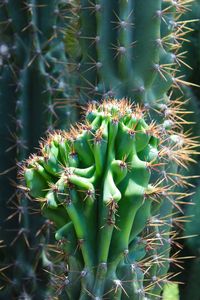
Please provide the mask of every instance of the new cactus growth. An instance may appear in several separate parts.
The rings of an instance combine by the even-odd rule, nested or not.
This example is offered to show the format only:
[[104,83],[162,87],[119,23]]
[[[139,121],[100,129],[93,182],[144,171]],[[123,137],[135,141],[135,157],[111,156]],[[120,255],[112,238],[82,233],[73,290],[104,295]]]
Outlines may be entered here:
[[[38,154],[31,155],[22,168],[22,174],[26,180],[27,191],[32,198],[41,203],[41,210],[44,215],[55,223],[57,229],[55,237],[65,254],[68,267],[64,288],[66,299],[159,299],[163,284],[172,275],[167,273],[169,261],[174,260],[166,255],[169,251],[173,236],[171,207],[178,204],[178,199],[184,197],[183,193],[173,191],[174,186],[181,185],[184,178],[176,173],[177,165],[186,166],[191,159],[189,155],[195,152],[196,142],[182,131],[180,123],[173,128],[165,123],[159,125],[154,121],[148,119],[149,111],[145,108],[131,103],[125,99],[120,100],[110,99],[101,103],[91,103],[86,113],[85,122],[74,127],[69,132],[59,131],[50,134],[46,140],[41,142]],[[167,173],[169,165],[175,172]],[[174,103],[179,107],[180,103]]]

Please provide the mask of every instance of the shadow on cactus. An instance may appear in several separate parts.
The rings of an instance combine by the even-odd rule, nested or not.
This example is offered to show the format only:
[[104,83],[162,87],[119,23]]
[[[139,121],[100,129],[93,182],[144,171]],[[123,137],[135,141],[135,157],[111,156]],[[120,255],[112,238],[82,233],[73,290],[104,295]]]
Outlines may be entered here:
[[[110,99],[101,103],[91,103],[86,113],[85,122],[74,127],[69,132],[63,131],[58,131],[49,134],[48,138],[41,142],[40,149],[37,155],[32,155],[23,165],[21,174],[25,179],[28,193],[34,200],[41,202],[41,210],[44,215],[55,223],[57,229],[55,237],[65,255],[65,262],[68,269],[65,275],[65,283],[61,292],[69,299],[159,299],[163,286],[174,275],[167,273],[170,261],[177,263],[176,255],[170,258],[169,253],[170,247],[176,234],[172,228],[172,209],[174,205],[178,208],[180,200],[188,194],[174,191],[178,185],[182,186],[186,179],[177,172],[178,166],[187,167],[188,163],[194,160],[189,156],[196,152],[197,142],[186,133],[184,134],[181,125],[176,118],[176,111],[183,115],[184,111],[178,101],[171,101],[168,108],[171,112],[176,125],[172,128],[172,122],[165,121],[161,125],[150,119],[150,115],[147,108],[132,104],[126,99],[118,100]],[[170,174],[166,171],[170,168]]]

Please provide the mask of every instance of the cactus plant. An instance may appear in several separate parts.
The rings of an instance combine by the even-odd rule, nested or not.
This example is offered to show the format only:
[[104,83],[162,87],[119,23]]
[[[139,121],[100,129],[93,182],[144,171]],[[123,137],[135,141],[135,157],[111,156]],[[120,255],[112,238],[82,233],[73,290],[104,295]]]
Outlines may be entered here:
[[66,263],[68,267],[65,283],[66,299],[124,299],[128,297],[132,299],[159,299],[163,284],[170,276],[167,272],[170,258],[166,257],[166,253],[172,241],[171,236],[172,208],[184,194],[173,191],[174,183],[166,185],[163,165],[168,163],[174,174],[168,174],[170,180],[184,179],[176,175],[177,164],[183,165],[192,160],[189,155],[195,152],[196,142],[185,134],[179,129],[169,129],[164,125],[145,121],[146,108],[131,104],[126,100],[108,100],[100,104],[91,103],[88,108],[85,122],[72,128],[70,132],[58,131],[49,135],[46,141],[41,143],[38,155],[31,155],[22,167],[22,174],[26,181],[27,191],[32,198],[41,203],[41,210],[44,215],[56,223],[57,230],[55,236],[66,255]]
[[33,296],[39,299],[45,299],[49,292],[45,289],[45,274],[43,270],[44,265],[51,265],[46,256],[47,251],[46,247],[50,240],[47,233],[46,237],[38,236],[40,228],[44,229],[49,227],[50,223],[45,222],[41,217],[35,218],[36,206],[30,204],[29,200],[15,187],[20,184],[16,179],[16,163],[26,158],[29,154],[38,144],[39,137],[56,126],[60,128],[67,128],[74,118],[76,113],[72,106],[72,99],[67,66],[67,59],[64,44],[64,37],[61,31],[63,26],[67,26],[68,20],[63,16],[68,6],[60,1],[35,1],[0,0],[0,34],[1,38],[0,47],[0,111],[1,117],[0,132],[1,140],[0,153],[1,157],[0,178],[1,191],[0,202],[2,208],[0,214],[0,234],[7,247],[1,250],[1,268],[11,267],[6,269],[6,275],[2,277],[4,289],[2,289],[0,299],[4,297],[22,299]]
[[[37,144],[37,140],[47,129],[67,127],[75,117],[71,104],[78,98],[82,105],[89,100],[113,97],[120,98],[126,95],[130,100],[145,104],[145,109],[152,108],[148,113],[151,123],[155,119],[171,142],[182,148],[174,153],[167,151],[169,164],[160,166],[162,172],[153,172],[155,178],[164,174],[162,185],[166,186],[169,182],[185,183],[184,177],[175,178],[176,168],[174,162],[186,167],[184,159],[194,151],[186,148],[195,146],[195,142],[190,138],[175,134],[173,130],[181,129],[181,123],[191,123],[183,120],[185,112],[180,100],[172,100],[174,88],[183,91],[182,84],[189,84],[177,75],[177,70],[182,62],[181,45],[188,27],[188,20],[184,21],[179,19],[190,7],[192,0],[148,0],[148,6],[145,1],[137,0],[131,1],[101,0],[41,1],[31,1],[18,2],[11,0],[1,0],[0,31],[3,42],[0,46],[1,85],[2,107],[3,117],[11,132],[14,132],[15,146],[4,137],[8,135],[6,126],[1,127],[0,132],[6,142],[0,146],[3,154],[7,150],[3,157],[1,172],[5,174],[4,170],[11,170],[10,177],[15,182],[16,173],[13,169],[14,160],[24,160]],[[35,209],[35,202],[29,202],[25,196],[20,197],[17,189],[17,203],[14,212],[10,213],[4,203],[15,191],[8,186],[8,181],[5,177],[0,181],[6,188],[1,201],[5,209],[1,213],[1,226],[3,230],[17,228],[17,238],[3,234],[7,245],[11,244],[10,252],[12,267],[8,286],[2,297],[6,295],[17,297],[48,297],[39,274],[41,270],[39,263],[35,264],[36,253],[43,254],[43,260],[52,267],[46,256],[46,242],[36,240],[35,235],[39,227],[45,228],[43,221],[28,214],[31,205]],[[137,269],[136,285],[142,283],[141,287],[133,287],[140,291],[137,297],[143,297],[143,284],[150,298],[160,294],[162,284],[167,280],[165,276],[169,262],[170,226],[173,200],[171,194],[162,203],[158,216],[154,215],[146,228],[147,232],[140,233],[143,223],[139,227],[141,210],[136,215],[139,228],[137,233],[131,232],[134,237],[131,253],[138,252],[138,256],[129,258],[139,261],[151,257],[155,263],[150,267],[143,282],[140,267],[132,266]],[[59,147],[55,141],[49,170],[52,178],[57,168],[54,160]],[[60,229],[63,224],[50,209],[46,213]],[[122,263],[119,268],[122,278],[126,268],[127,276],[133,276],[128,265]],[[77,273],[69,272],[70,281],[77,280],[77,294],[80,289],[80,280],[75,277]],[[116,280],[116,294],[126,296]],[[69,261],[76,269],[80,267],[71,255]],[[142,159],[148,159],[148,151],[152,150],[150,145],[145,154],[141,150]],[[163,246],[156,249],[151,244],[153,239]],[[66,227],[73,242],[75,233],[69,230],[72,225]],[[71,155],[70,161],[76,168],[76,158]],[[68,289],[68,297],[72,297],[76,291]],[[80,253],[82,245],[77,244],[75,252]],[[10,226],[6,226],[5,219],[11,220]],[[56,139],[62,137],[62,133],[57,133]],[[20,225],[15,222],[18,213]],[[63,40],[64,36],[66,41],[65,54]],[[4,256],[3,264],[9,264]],[[87,275],[85,284],[81,279],[81,285],[87,284]],[[35,229],[30,231],[30,223]],[[29,257],[24,264],[24,256]],[[91,161],[87,153],[87,161]],[[54,134],[49,140],[54,140]],[[46,222],[47,227],[52,222]],[[11,116],[17,123],[12,122]],[[146,211],[148,219],[148,206]],[[27,249],[30,244],[31,251]],[[127,281],[126,288],[130,286]],[[84,255],[88,255],[86,250]]]

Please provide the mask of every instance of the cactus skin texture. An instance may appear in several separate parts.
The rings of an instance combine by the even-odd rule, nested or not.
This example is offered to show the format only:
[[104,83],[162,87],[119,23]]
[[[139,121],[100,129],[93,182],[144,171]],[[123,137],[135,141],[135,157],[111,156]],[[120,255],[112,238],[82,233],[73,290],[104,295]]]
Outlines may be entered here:
[[49,292],[46,287],[46,278],[48,274],[43,271],[44,266],[52,266],[47,257],[47,244],[50,242],[47,229],[47,234],[43,234],[50,224],[40,217],[34,217],[37,207],[28,200],[25,194],[20,192],[16,187],[19,183],[16,178],[16,162],[23,160],[37,147],[39,137],[52,128],[67,128],[76,116],[71,106],[72,102],[70,94],[68,71],[66,66],[67,62],[61,29],[68,22],[64,15],[67,4],[54,0],[30,1],[0,0],[0,7],[0,116],[1,120],[0,129],[0,137],[1,141],[0,150],[1,161],[0,170],[0,185],[1,192],[0,201],[1,205],[0,220],[0,235],[7,247],[0,250],[0,269],[5,267],[5,276],[0,276],[3,288],[0,292],[0,298],[18,299],[33,299],[47,299]]
[[[68,270],[65,274],[63,288],[65,299],[129,299],[160,299],[163,283],[167,282],[171,275],[167,273],[169,262],[177,259],[168,257],[173,235],[172,226],[172,208],[176,203],[177,198],[185,196],[180,192],[173,192],[174,185],[178,186],[178,174],[168,174],[163,172],[163,163],[167,164],[176,171],[178,165],[186,164],[191,160],[190,155],[195,152],[196,143],[182,132],[180,126],[174,129],[166,127],[166,122],[158,125],[154,122],[147,122],[149,111],[145,108],[132,104],[125,99],[119,100],[109,99],[99,103],[90,103],[86,115],[85,122],[74,127],[69,132],[63,131],[58,131],[49,135],[47,139],[41,143],[38,154],[31,155],[22,167],[21,174],[25,179],[29,194],[32,198],[41,203],[41,210],[44,215],[55,223],[56,229],[55,238],[66,255],[65,262],[68,266]],[[167,175],[169,184],[164,183]]]

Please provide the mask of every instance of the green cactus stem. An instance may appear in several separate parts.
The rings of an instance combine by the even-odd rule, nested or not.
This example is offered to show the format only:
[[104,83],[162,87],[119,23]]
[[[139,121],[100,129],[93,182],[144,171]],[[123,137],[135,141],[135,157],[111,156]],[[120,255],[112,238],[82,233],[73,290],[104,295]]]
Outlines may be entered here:
[[[165,178],[162,171],[163,164],[185,164],[191,160],[190,154],[195,152],[196,143],[176,128],[168,130],[163,126],[147,121],[147,110],[124,99],[120,100],[111,99],[100,104],[90,103],[86,114],[85,122],[74,127],[68,132],[60,131],[50,134],[48,138],[41,143],[40,149],[37,155],[33,155],[23,164],[22,171],[30,196],[37,201],[41,201],[41,212],[55,222],[57,230],[55,235],[67,257],[66,263],[69,267],[67,274],[67,282],[64,289],[66,293],[66,299],[102,299],[106,298],[111,299],[159,299],[163,284],[162,277],[167,278],[168,265],[171,258],[161,254],[166,251],[166,244],[170,247],[171,241],[167,238],[173,233],[172,228],[171,215],[167,215],[173,205],[182,194],[173,192],[173,184],[163,185]],[[155,223],[159,221],[161,229]]]

